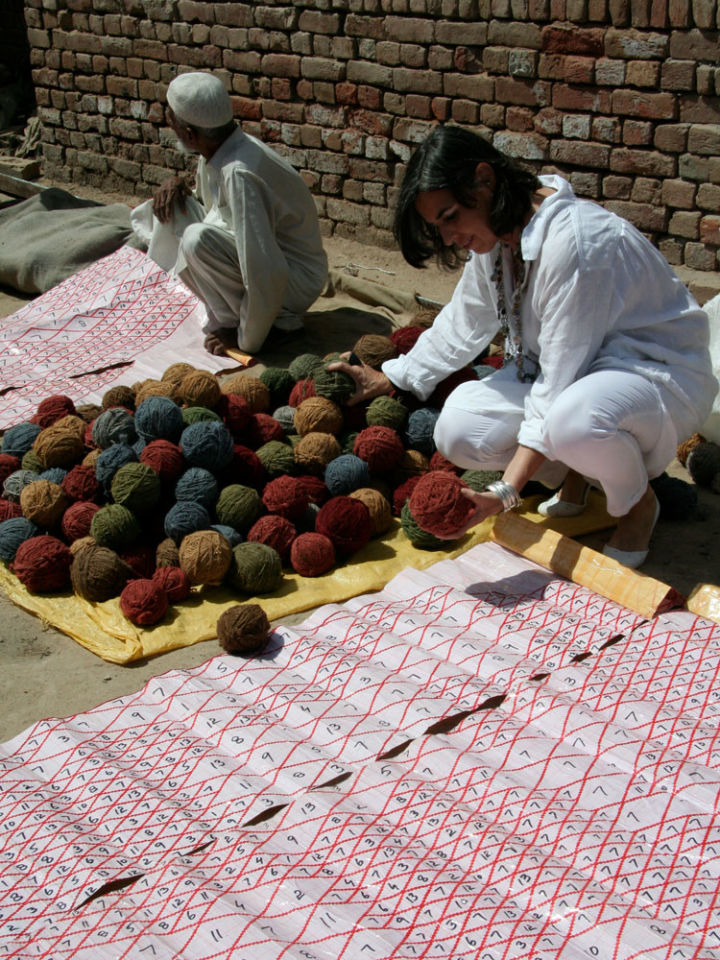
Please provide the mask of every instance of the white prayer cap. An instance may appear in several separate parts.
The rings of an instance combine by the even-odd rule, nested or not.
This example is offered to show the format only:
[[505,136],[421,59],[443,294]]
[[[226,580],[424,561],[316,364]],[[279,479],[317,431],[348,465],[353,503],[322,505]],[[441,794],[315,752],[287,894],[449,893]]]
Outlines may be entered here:
[[193,127],[210,129],[227,125],[233,118],[233,110],[230,98],[221,80],[216,75],[200,72],[191,72],[179,75],[172,80],[168,87],[166,96],[167,102],[177,119]]

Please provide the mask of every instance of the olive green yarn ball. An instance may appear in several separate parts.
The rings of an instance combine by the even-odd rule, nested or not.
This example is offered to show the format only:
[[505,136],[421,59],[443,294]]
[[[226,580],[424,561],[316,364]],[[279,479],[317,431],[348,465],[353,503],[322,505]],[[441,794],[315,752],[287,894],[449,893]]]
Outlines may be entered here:
[[232,558],[227,577],[228,582],[239,591],[252,595],[273,592],[278,589],[283,579],[282,562],[279,553],[270,546],[255,542],[245,542],[235,546],[232,551]]
[[442,549],[447,547],[447,541],[439,538],[421,528],[414,519],[410,510],[408,498],[402,508],[401,515],[401,527],[404,533],[414,546],[420,549],[433,550]]
[[478,470],[467,469],[459,477],[467,487],[477,492],[483,492],[489,484],[502,478],[502,471]]
[[111,484],[111,494],[115,503],[123,505],[134,513],[142,514],[148,512],[158,503],[161,493],[161,481],[158,473],[149,466],[140,462],[131,462],[120,467],[113,476]]
[[368,426],[385,426],[400,431],[404,425],[408,415],[408,410],[403,402],[393,397],[381,396],[372,400],[366,409],[366,421]]
[[23,470],[30,471],[34,473],[41,473],[45,469],[36,451],[32,448],[23,455],[21,462],[21,466]]
[[241,533],[246,533],[264,510],[260,495],[254,488],[238,484],[232,484],[223,488],[218,498],[215,510],[218,522],[231,527]]
[[340,370],[330,371],[326,365],[315,371],[313,378],[316,396],[326,398],[340,405],[344,404],[353,396],[357,388],[354,380],[350,375]]
[[259,379],[263,382],[270,392],[271,404],[274,407],[287,403],[290,392],[295,384],[295,380],[289,370],[281,367],[269,367],[260,373]]
[[133,542],[140,535],[140,527],[133,513],[126,507],[120,504],[110,504],[100,508],[92,518],[90,530],[91,535],[98,545],[108,547],[112,549],[119,549]]
[[312,353],[305,353],[300,355],[289,363],[288,370],[295,381],[313,378],[313,375],[316,370],[323,367],[324,363],[320,356]]
[[269,441],[255,451],[270,478],[275,478],[284,474],[295,474],[295,463],[294,450],[292,446],[280,441]]
[[182,417],[185,427],[201,421],[217,421],[222,422],[222,419],[215,411],[203,406],[191,406],[182,408]]
[[232,553],[229,541],[219,532],[211,530],[194,531],[185,536],[180,544],[179,553],[180,566],[192,585],[217,585],[222,582],[230,566]]

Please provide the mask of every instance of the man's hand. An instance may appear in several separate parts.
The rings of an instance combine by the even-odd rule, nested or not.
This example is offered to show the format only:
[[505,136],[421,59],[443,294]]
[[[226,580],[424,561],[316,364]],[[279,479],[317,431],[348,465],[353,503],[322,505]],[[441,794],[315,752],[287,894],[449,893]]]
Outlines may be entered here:
[[390,380],[381,372],[365,364],[356,365],[338,361],[328,365],[328,370],[332,371],[336,370],[346,373],[355,381],[356,391],[347,402],[348,405],[354,405],[373,398],[391,393],[394,388]]
[[185,200],[192,192],[185,178],[181,176],[173,176],[164,181],[155,191],[153,195],[153,213],[161,223],[167,223],[170,219],[176,202],[181,212],[185,213]]

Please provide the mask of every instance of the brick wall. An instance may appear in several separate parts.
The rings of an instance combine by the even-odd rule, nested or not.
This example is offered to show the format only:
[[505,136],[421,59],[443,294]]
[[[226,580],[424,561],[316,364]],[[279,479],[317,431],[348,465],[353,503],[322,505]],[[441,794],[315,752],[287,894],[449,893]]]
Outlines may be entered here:
[[223,76],[245,130],[273,143],[302,174],[315,196],[325,232],[390,246],[391,210],[405,160],[435,121],[451,121],[470,126],[537,170],[566,173],[577,193],[597,200],[629,219],[652,239],[672,264],[710,272],[720,269],[720,71],[717,0],[303,0],[251,3],[192,0],[24,0],[36,94],[44,129],[45,175],[145,195],[170,172],[188,165],[163,125],[163,100],[167,82],[184,69],[213,69]]

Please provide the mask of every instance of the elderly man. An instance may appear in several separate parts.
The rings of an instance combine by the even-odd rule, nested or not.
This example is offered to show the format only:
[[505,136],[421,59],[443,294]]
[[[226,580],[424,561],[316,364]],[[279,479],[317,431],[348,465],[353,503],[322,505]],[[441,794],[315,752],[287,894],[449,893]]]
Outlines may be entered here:
[[234,124],[231,100],[219,78],[208,73],[186,73],[175,78],[168,87],[166,118],[183,150],[200,154],[194,197],[182,177],[173,177],[163,183],[152,198],[132,211],[134,231],[148,243],[148,256],[180,278],[206,305],[205,348],[216,355],[233,346],[250,353],[259,350],[273,327],[288,331],[302,328],[302,315],[325,288],[327,264],[313,198],[299,174],[272,149]]

